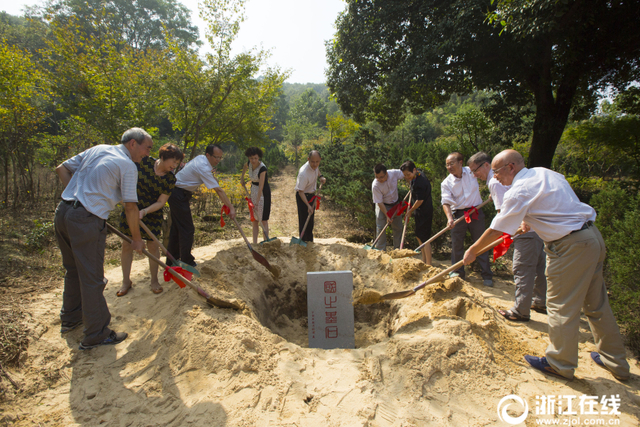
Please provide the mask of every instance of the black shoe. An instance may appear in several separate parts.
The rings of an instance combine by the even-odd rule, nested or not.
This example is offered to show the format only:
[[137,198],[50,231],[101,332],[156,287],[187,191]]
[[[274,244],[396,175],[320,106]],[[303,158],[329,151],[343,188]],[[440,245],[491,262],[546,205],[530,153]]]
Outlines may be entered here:
[[112,331],[110,335],[106,339],[99,343],[91,345],[87,345],[80,343],[79,348],[81,350],[85,350],[94,348],[101,345],[110,345],[117,344],[125,340],[129,335],[125,332],[118,332]]
[[66,333],[72,331],[83,323],[83,320],[80,320],[76,322],[72,322],[66,321],[68,322],[62,322],[61,327],[61,333]]

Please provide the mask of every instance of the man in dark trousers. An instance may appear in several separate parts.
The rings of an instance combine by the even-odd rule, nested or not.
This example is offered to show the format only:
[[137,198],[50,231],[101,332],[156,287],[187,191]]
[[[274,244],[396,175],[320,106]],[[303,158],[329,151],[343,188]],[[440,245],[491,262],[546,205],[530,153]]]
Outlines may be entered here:
[[136,186],[139,173],[134,163],[149,155],[153,144],[151,136],[141,128],[132,128],[123,133],[120,146],[102,145],[95,146],[65,161],[56,168],[56,172],[65,187],[61,201],[56,210],[54,219],[56,236],[66,271],[64,282],[63,303],[60,316],[62,321],[61,332],[65,333],[84,323],[84,337],[79,346],[82,351],[101,345],[116,344],[123,341],[129,335],[125,332],[115,332],[109,328],[111,316],[103,292],[107,282],[103,269],[107,230],[106,223],[110,212],[119,202],[123,202],[128,224],[132,232],[132,248],[141,254],[144,247],[139,230]]
[[[410,184],[412,194],[411,197],[413,203],[406,215],[407,220],[415,211],[414,222],[415,220],[415,235],[420,245],[431,237],[432,229],[433,208],[430,182],[422,172],[418,171],[415,165],[412,161],[407,161],[401,165],[400,169],[404,175],[404,179]],[[421,250],[422,260],[425,264],[430,265],[432,261],[430,244],[426,244]]]
[[320,173],[319,166],[321,157],[318,151],[314,150],[309,153],[308,160],[299,170],[295,186],[297,207],[299,224],[299,233],[302,233],[307,217],[311,214],[305,233],[301,236],[301,240],[307,242],[313,242],[314,216],[315,204],[309,203],[317,188],[317,181],[323,184],[327,181]]
[[[229,209],[229,217],[235,218],[236,212],[225,192],[219,185],[213,174],[213,168],[219,164],[223,157],[223,150],[219,145],[213,144],[206,147],[204,155],[197,156],[187,163],[185,167],[176,174],[176,184],[168,201],[171,212],[171,225],[169,241],[167,249],[174,257],[191,266],[196,266],[195,260],[191,253],[194,239],[195,229],[189,202],[194,192],[203,184],[209,189],[213,189],[218,195],[222,201]],[[171,266],[171,261],[167,258],[167,264]]]

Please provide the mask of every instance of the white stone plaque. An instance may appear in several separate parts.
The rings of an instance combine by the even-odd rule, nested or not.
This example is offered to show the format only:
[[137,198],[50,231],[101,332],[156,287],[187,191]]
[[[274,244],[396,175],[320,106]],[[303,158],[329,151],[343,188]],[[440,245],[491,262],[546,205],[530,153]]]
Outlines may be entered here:
[[337,348],[355,348],[354,325],[353,288],[353,271],[327,271],[325,272],[307,272],[308,333],[310,348],[332,349]]

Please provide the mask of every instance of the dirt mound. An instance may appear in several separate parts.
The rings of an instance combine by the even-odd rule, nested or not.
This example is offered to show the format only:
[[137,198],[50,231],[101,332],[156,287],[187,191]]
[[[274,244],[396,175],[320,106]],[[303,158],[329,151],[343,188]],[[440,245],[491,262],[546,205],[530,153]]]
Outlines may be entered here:
[[[155,295],[148,290],[147,263],[135,261],[131,275],[136,286],[126,297],[115,298],[122,276],[118,269],[108,272],[109,286],[105,293],[113,316],[112,327],[130,332],[130,337],[120,345],[78,352],[79,330],[60,338],[58,317],[59,295],[47,294],[37,303],[41,336],[29,348],[29,365],[59,372],[45,387],[33,385],[33,393],[20,404],[5,409],[5,421],[28,426],[32,422],[51,425],[104,425],[291,426],[493,425],[496,421],[496,404],[503,396],[520,393],[530,400],[540,391],[522,360],[523,354],[541,354],[545,345],[538,331],[509,325],[484,298],[480,290],[458,278],[430,284],[411,297],[354,307],[356,348],[351,350],[307,349],[306,272],[348,270],[354,274],[354,295],[383,294],[410,289],[441,271],[412,258],[395,259],[381,251],[368,251],[344,241],[330,240],[309,244],[306,248],[278,241],[255,248],[282,271],[277,279],[251,257],[243,242],[237,239],[195,251],[202,276],[197,283],[217,298],[237,300],[245,309],[236,310],[208,307],[195,292],[167,284],[163,294]],[[630,422],[636,419],[627,405],[624,418]]]

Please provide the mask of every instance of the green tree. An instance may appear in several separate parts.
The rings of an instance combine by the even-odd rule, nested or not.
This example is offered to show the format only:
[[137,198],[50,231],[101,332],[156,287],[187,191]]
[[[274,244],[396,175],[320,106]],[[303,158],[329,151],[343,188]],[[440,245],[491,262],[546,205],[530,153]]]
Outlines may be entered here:
[[208,21],[207,39],[215,50],[202,59],[194,51],[183,49],[179,43],[170,40],[162,76],[163,105],[174,125],[182,134],[183,148],[190,151],[190,158],[194,157],[199,146],[206,143],[219,143],[233,141],[241,146],[254,145],[264,145],[268,140],[266,133],[269,129],[269,121],[274,112],[273,105],[279,94],[279,89],[288,75],[277,68],[267,68],[259,80],[256,76],[264,64],[268,53],[264,51],[251,51],[231,57],[231,45],[243,20],[243,1],[208,0],[201,6],[201,16]]
[[96,31],[86,32],[86,28],[89,24],[94,28],[102,28],[105,23],[100,16],[93,21],[81,24],[71,17],[65,24],[55,21],[51,23],[52,39],[47,41],[47,48],[44,54],[58,109],[68,115],[76,117],[99,131],[107,142],[118,141],[124,129],[134,126],[149,127],[156,123],[160,112],[157,100],[158,91],[157,68],[161,58],[155,50],[144,51],[133,49],[122,38],[120,34],[108,31]]
[[[165,32],[170,32],[183,48],[198,44],[198,27],[191,25],[189,9],[182,4],[175,0],[54,0],[44,8],[37,8],[32,11],[33,16],[46,17],[62,25],[70,21],[75,21],[82,27],[85,33],[98,38],[101,32],[120,34],[123,40],[134,49],[145,50],[152,48],[166,48]],[[98,27],[93,24],[99,16],[102,26]]]
[[45,107],[49,97],[47,81],[44,75],[33,62],[29,54],[13,46],[9,46],[5,39],[0,39],[0,156],[3,162],[4,184],[4,206],[9,204],[9,193],[10,171],[13,171],[13,198],[14,206],[18,203],[21,194],[24,198],[29,198],[34,193],[33,172],[35,165],[35,153],[37,146],[34,136],[41,130],[47,117]]
[[496,9],[487,0],[455,1],[429,0],[397,2],[389,0],[347,0],[348,8],[338,19],[335,39],[327,43],[328,83],[343,111],[361,122],[368,118],[377,119],[388,129],[400,123],[407,111],[419,113],[443,102],[453,93],[469,93],[473,88],[490,89],[509,95],[513,100],[522,99],[528,94],[534,98],[535,117],[528,165],[549,167],[576,98],[594,99],[593,93],[609,85],[621,87],[639,77],[640,38],[635,36],[640,7],[640,2],[605,2],[586,0],[510,2],[520,11],[511,13],[514,30],[501,32],[503,26],[486,25],[486,12]]

